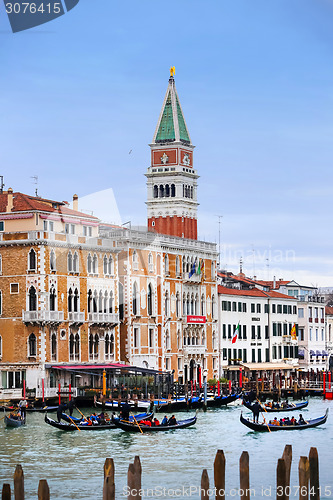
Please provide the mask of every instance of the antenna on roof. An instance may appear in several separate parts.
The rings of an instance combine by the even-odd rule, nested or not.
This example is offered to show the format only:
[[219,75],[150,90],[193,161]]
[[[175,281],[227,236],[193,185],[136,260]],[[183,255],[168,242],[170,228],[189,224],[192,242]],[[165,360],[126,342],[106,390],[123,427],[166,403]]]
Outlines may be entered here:
[[267,280],[269,280],[269,266],[270,268],[269,258],[266,258],[267,275]]
[[3,193],[3,189],[5,185],[4,182],[4,176],[2,175],[0,175],[0,191],[1,195]]
[[36,186],[35,191],[35,195],[37,198],[38,194],[38,176],[37,175],[29,177],[33,179],[33,182]]

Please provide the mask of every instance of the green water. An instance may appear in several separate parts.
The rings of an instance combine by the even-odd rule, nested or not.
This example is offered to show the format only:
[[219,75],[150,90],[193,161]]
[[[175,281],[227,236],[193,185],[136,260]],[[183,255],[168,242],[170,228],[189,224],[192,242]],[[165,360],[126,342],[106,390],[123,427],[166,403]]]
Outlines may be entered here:
[[[302,411],[304,417],[313,418],[323,415],[327,406],[331,411],[327,423],[321,427],[300,431],[269,433],[253,433],[239,422],[240,411],[251,414],[240,405],[198,413],[198,423],[193,427],[182,430],[153,434],[129,434],[119,430],[113,430],[65,433],[45,424],[43,414],[28,414],[26,426],[15,429],[5,428],[3,419],[0,423],[0,486],[8,481],[13,489],[13,475],[16,464],[22,464],[25,476],[26,500],[36,499],[39,479],[47,479],[52,499],[79,499],[90,500],[102,498],[104,458],[113,457],[115,465],[116,499],[126,498],[124,488],[126,484],[128,465],[139,454],[142,465],[142,487],[146,490],[144,498],[184,498],[200,499],[200,494],[196,489],[200,486],[201,474],[204,467],[208,470],[211,486],[213,486],[213,463],[217,449],[223,449],[226,457],[226,489],[229,498],[239,498],[235,490],[239,485],[239,459],[243,449],[250,453],[250,486],[254,489],[256,498],[276,498],[275,490],[276,464],[286,444],[293,444],[292,486],[298,484],[297,472],[299,457],[308,454],[311,445],[318,448],[320,464],[320,481],[322,488],[322,498],[333,498],[333,478],[331,470],[333,443],[333,403],[313,397],[307,409]],[[193,414],[177,413],[177,419],[184,419]],[[290,498],[298,498],[298,491],[292,489]]]

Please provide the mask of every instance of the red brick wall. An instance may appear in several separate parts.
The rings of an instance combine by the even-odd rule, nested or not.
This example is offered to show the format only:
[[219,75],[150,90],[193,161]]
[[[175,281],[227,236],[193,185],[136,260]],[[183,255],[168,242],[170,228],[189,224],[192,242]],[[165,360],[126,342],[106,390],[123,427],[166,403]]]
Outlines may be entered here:
[[[171,217],[168,216],[166,217],[148,218],[148,230],[154,232],[154,231],[160,234],[164,234],[172,236],[182,237],[192,239],[197,239],[197,220],[185,217],[184,218],[175,216]],[[153,222],[156,224],[153,227]]]

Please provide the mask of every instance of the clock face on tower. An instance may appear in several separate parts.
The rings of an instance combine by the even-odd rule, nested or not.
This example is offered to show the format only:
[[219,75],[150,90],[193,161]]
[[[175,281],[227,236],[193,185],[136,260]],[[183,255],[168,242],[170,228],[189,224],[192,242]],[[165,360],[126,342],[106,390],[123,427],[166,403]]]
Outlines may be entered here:
[[190,166],[190,158],[188,154],[186,153],[184,153],[183,159],[182,163],[187,166]]

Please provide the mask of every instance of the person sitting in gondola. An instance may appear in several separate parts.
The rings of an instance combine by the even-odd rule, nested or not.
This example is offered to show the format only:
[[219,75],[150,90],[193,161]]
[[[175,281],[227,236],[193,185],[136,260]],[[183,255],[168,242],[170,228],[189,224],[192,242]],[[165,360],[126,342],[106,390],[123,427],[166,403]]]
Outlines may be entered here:
[[303,414],[300,414],[298,422],[298,425],[304,425],[306,423],[302,415]]
[[284,425],[291,425],[289,417],[285,417],[284,420]]
[[99,423],[99,418],[96,413],[92,413],[94,414],[91,414],[89,418],[93,425],[95,425]]
[[167,415],[165,415],[161,423],[161,425],[168,425],[168,420]]
[[160,424],[159,420],[155,417],[153,420],[152,425],[155,426],[159,426]]
[[284,418],[280,418],[279,423],[280,426],[284,426],[285,420],[284,422]]
[[282,403],[282,408],[287,408],[289,406],[288,401],[287,399],[286,401]]
[[139,423],[142,425],[146,425],[145,426],[151,427],[152,424],[151,423],[149,420],[143,420]]
[[296,425],[297,423],[296,419],[295,419],[293,415],[290,420],[290,425]]
[[278,420],[277,421],[277,417],[275,417],[272,422],[272,425],[276,425],[279,426],[280,424]]
[[174,415],[172,415],[169,420],[168,423],[169,426],[176,425],[177,425],[177,421]]

